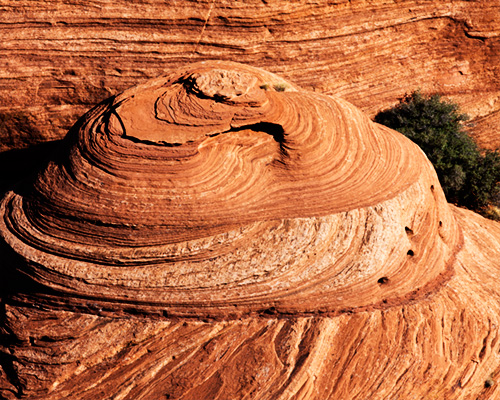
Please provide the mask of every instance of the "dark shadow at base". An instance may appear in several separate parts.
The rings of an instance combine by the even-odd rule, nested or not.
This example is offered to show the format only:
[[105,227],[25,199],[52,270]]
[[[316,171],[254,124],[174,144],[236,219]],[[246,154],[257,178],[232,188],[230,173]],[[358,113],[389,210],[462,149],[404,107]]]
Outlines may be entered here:
[[32,146],[25,149],[4,151],[0,153],[0,199],[8,191],[14,188],[17,183],[33,176],[47,161],[60,144],[62,140],[56,140]]
[[[0,200],[7,191],[14,189],[23,182],[28,181],[36,175],[39,169],[43,167],[51,156],[57,149],[62,140],[58,140],[35,145],[25,149],[17,150],[11,150],[0,153]],[[27,280],[17,271],[11,270],[12,266],[24,262],[13,258],[16,256],[10,248],[0,239],[0,299],[4,298],[10,294],[22,290],[30,292],[37,290],[30,286],[33,284]]]

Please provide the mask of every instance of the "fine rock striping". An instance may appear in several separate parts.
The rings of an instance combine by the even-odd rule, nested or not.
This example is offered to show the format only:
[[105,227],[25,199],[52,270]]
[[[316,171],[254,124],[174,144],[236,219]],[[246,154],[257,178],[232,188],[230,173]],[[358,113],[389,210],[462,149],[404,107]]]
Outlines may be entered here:
[[498,322],[499,224],[447,204],[433,168],[418,147],[398,133],[373,123],[347,101],[306,91],[266,71],[236,63],[213,61],[193,64],[112,97],[88,112],[70,131],[53,158],[37,175],[8,192],[0,204],[2,273],[8,283],[3,301],[0,394],[3,398],[58,399],[66,398],[307,399],[467,398],[499,392],[494,383],[499,366]]

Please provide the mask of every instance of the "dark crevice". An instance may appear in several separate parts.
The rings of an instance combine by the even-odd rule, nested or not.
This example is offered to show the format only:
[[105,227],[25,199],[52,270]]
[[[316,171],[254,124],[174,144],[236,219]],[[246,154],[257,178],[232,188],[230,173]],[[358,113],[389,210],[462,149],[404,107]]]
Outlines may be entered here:
[[413,234],[413,230],[408,227],[405,227],[405,231],[408,236],[414,235]]
[[471,32],[466,29],[464,29],[464,33],[467,38],[469,39],[478,40],[484,43],[488,38],[488,36],[486,36]]
[[383,284],[387,284],[389,282],[389,278],[384,276],[377,280],[377,284],[378,283],[382,285]]
[[135,137],[124,134],[122,137],[125,139],[129,140],[132,142],[139,144],[143,144],[152,146],[171,147],[177,147],[182,145],[184,143],[171,143],[163,141],[155,141],[144,139],[139,139]]
[[40,338],[40,341],[44,342],[49,343],[57,342],[57,339],[50,337],[46,335],[45,335]]
[[231,128],[229,132],[236,132],[244,130],[251,130],[257,132],[263,132],[268,134],[272,136],[276,142],[280,143],[284,143],[284,130],[282,126],[278,124],[267,122],[259,122],[259,123],[247,125],[239,126],[241,127]]
[[409,251],[408,249],[407,255],[412,257],[413,255],[414,257],[414,251],[410,249]]

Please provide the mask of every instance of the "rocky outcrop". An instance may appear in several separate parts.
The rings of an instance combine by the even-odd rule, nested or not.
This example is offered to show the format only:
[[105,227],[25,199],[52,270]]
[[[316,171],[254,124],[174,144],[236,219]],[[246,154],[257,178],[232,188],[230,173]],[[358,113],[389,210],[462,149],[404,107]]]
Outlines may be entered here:
[[322,0],[302,2],[274,1],[240,1],[218,0],[170,2],[149,0],[140,2],[116,1],[69,2],[59,1],[30,2],[26,1],[5,1],[1,3],[0,48],[2,67],[0,71],[0,151],[19,148],[43,141],[62,138],[68,129],[83,112],[113,94],[190,62],[213,59],[239,61],[278,73],[303,87],[327,94],[335,94],[355,104],[370,116],[395,103],[404,93],[420,88],[424,92],[439,92],[459,103],[464,111],[474,118],[476,136],[481,144],[492,147],[499,144],[497,132],[499,111],[500,9],[497,1],[467,0],[442,0],[438,2],[423,0],[390,1],[386,0]]
[[128,90],[96,106],[73,127],[53,159],[37,175],[6,194],[0,205],[1,258],[6,294],[3,300],[0,393],[6,399],[152,399],[281,399],[496,398],[500,393],[495,381],[500,370],[498,328],[500,321],[500,290],[496,283],[500,274],[499,224],[447,204],[431,165],[416,145],[397,133],[374,123],[347,101],[303,90],[271,73],[241,64],[214,61],[194,64]]

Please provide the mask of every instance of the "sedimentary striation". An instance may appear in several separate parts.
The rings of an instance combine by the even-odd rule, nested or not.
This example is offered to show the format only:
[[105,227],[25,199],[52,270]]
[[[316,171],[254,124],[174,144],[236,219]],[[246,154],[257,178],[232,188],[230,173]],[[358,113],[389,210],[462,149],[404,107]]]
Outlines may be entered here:
[[4,292],[1,326],[0,397],[7,399],[393,399],[445,399],[494,398],[500,394],[496,380],[500,370],[500,290],[497,283],[500,273],[499,224],[447,204],[431,165],[416,145],[397,133],[371,122],[362,112],[344,100],[306,91],[269,72],[240,64],[214,61],[193,64],[115,95],[90,111],[72,128],[51,160],[35,175],[6,194],[0,205],[1,269]]
[[214,59],[239,61],[278,73],[303,87],[327,94],[339,95],[371,115],[396,103],[405,93],[419,88],[426,93],[439,92],[459,103],[462,110],[474,118],[476,137],[482,145],[493,147],[499,144],[497,132],[500,100],[500,8],[497,0],[443,0],[432,2],[425,0],[347,0],[269,1],[191,0],[169,2],[154,0],[135,2],[123,1],[28,1],[2,1],[0,29],[0,151],[19,148],[42,141],[62,138],[78,117],[91,107],[113,94],[190,62]]

